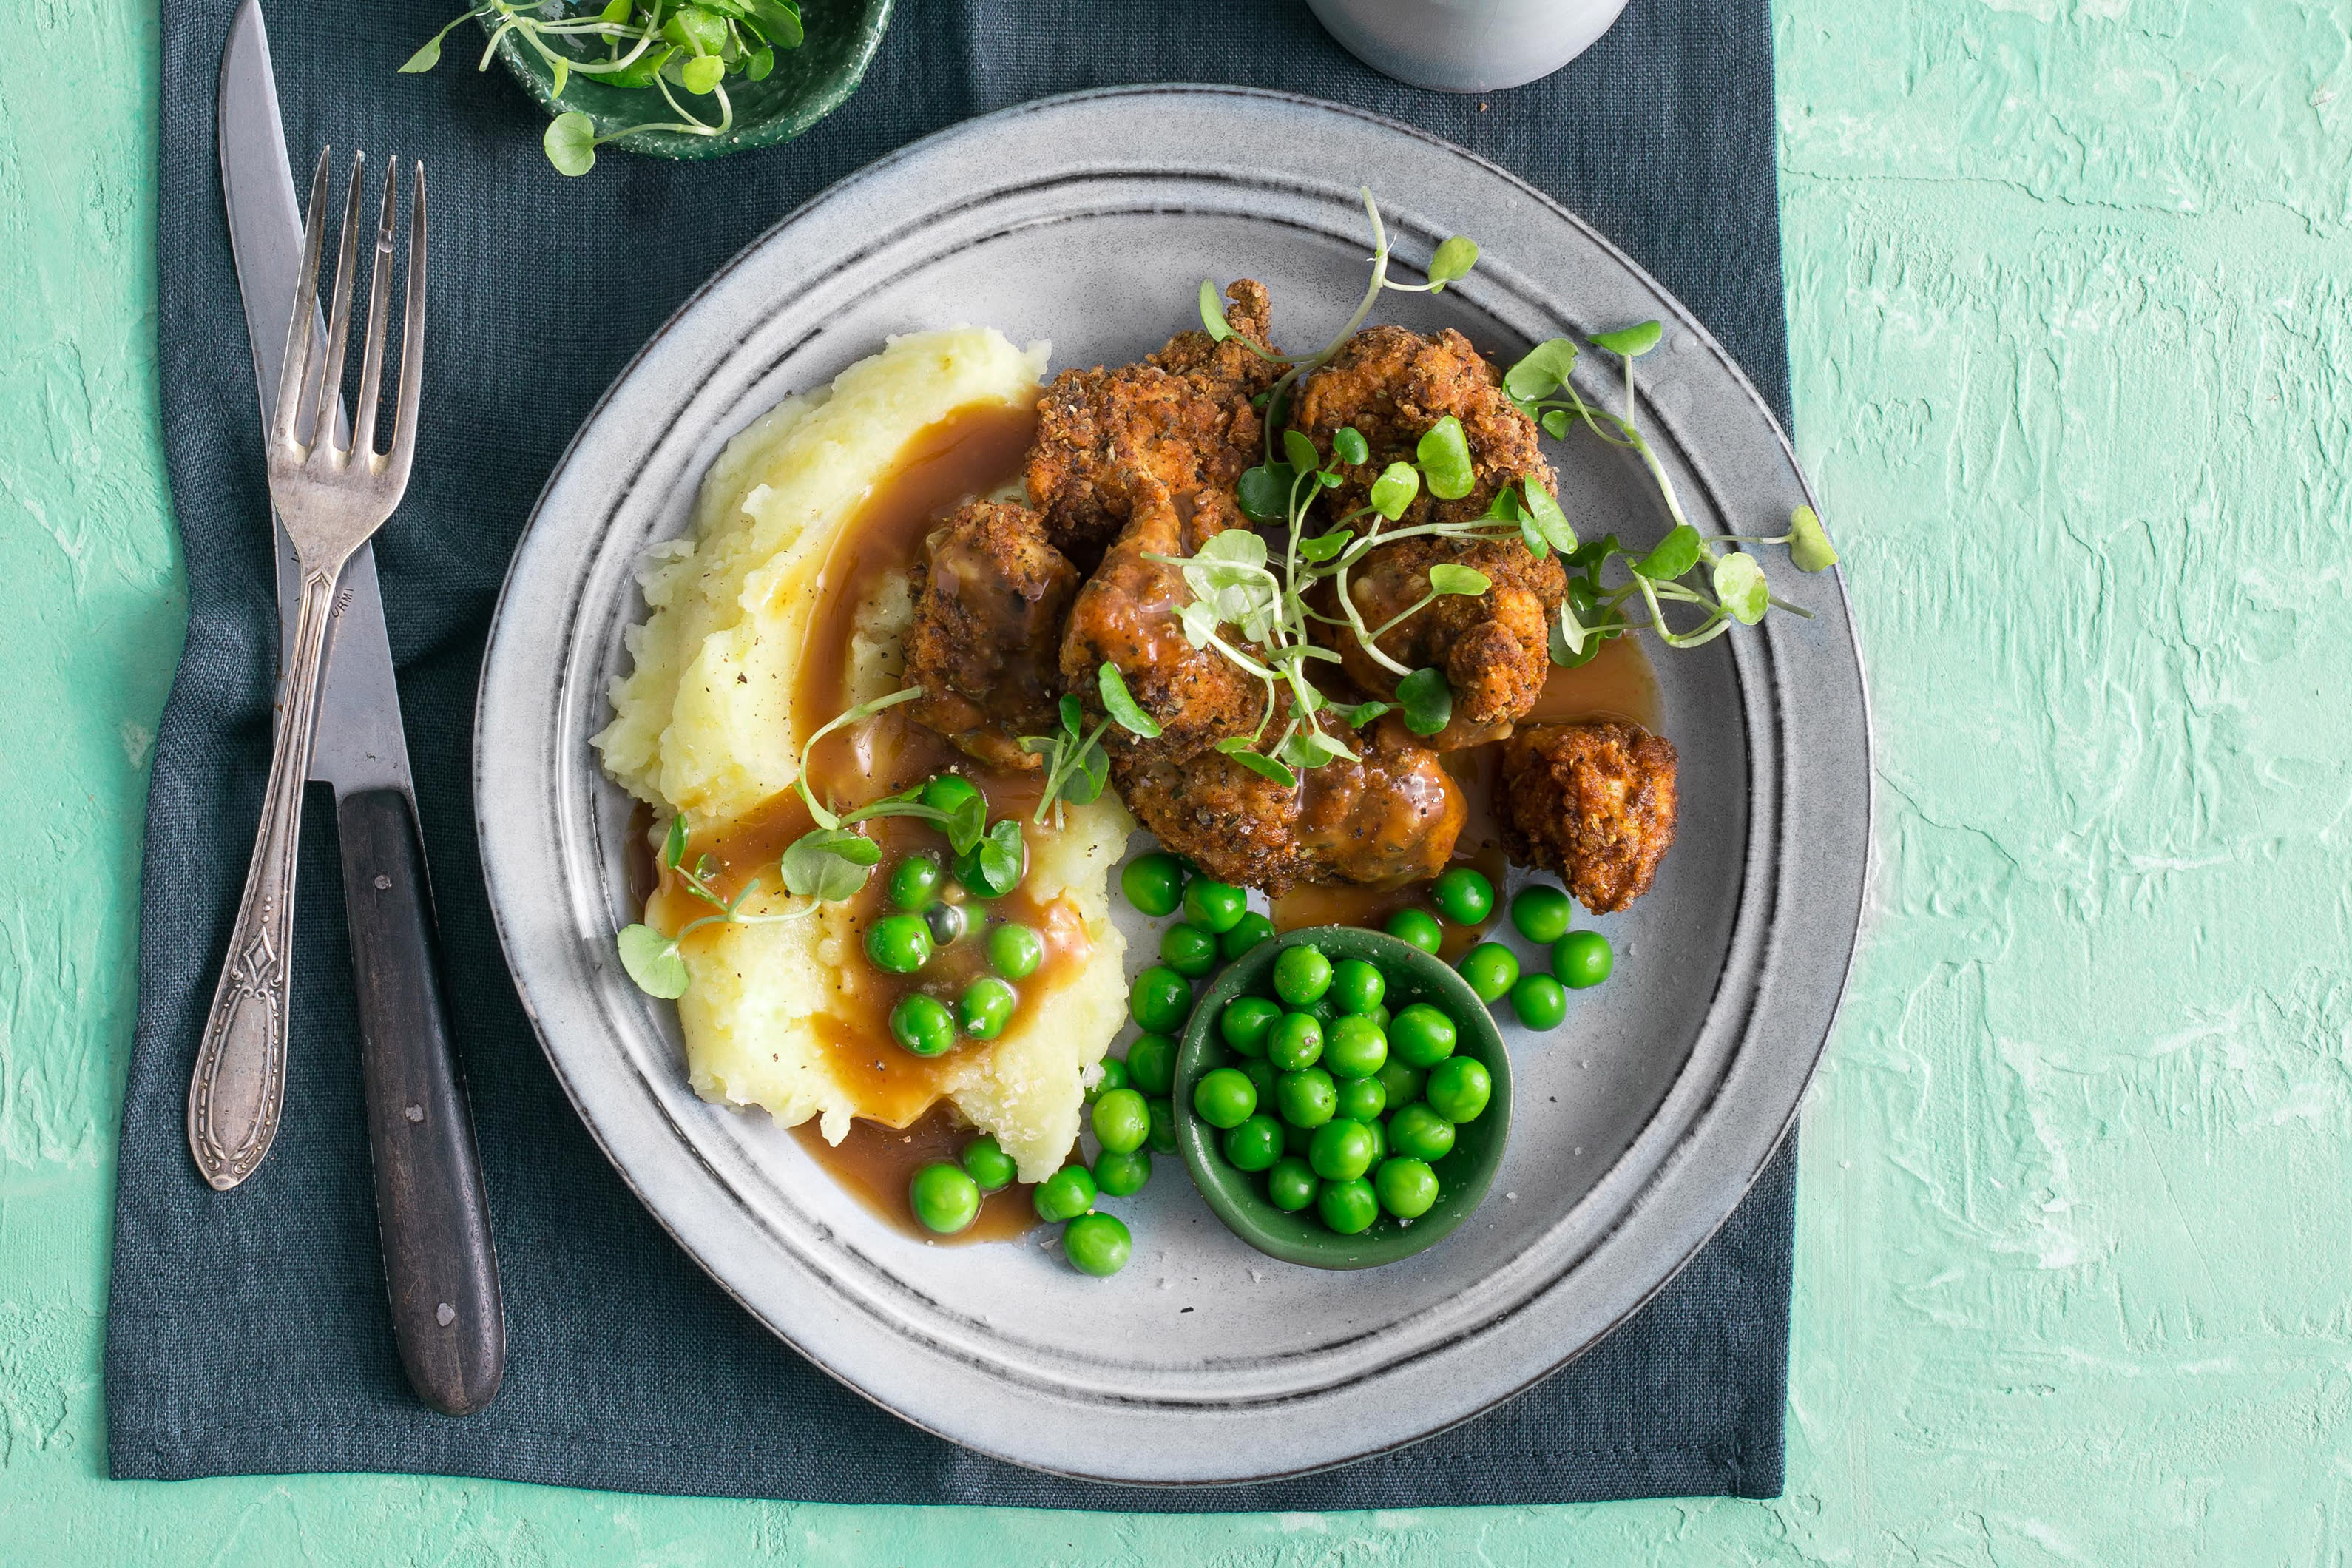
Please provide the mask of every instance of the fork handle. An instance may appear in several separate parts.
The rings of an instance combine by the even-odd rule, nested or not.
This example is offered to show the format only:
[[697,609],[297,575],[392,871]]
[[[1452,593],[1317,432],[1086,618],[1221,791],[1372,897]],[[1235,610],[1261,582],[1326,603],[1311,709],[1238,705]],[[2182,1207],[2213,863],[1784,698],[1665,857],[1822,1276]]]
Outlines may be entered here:
[[251,1174],[268,1152],[278,1125],[284,1094],[290,984],[291,937],[303,795],[315,738],[320,667],[341,563],[323,568],[306,565],[285,692],[291,705],[278,732],[252,859],[192,1078],[186,1117],[190,1149],[202,1176],[216,1191],[229,1191]]
[[402,788],[357,791],[338,799],[337,818],[362,1042],[362,1062],[381,1244],[394,1334],[409,1383],[425,1403],[446,1415],[467,1415],[487,1406],[499,1387],[505,1363],[504,1319],[485,1184],[441,977],[426,864],[412,801]]

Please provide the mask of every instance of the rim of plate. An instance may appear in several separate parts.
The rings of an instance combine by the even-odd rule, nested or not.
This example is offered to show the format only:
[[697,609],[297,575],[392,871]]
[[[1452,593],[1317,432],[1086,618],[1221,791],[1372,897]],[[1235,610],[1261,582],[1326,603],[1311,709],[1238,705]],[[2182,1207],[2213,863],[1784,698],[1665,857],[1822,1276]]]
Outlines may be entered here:
[[[1858,942],[1872,865],[1868,695],[1840,570],[1818,621],[1791,626],[1776,616],[1733,644],[1738,704],[1747,726],[1750,805],[1738,906],[1714,1000],[1687,1061],[1617,1161],[1537,1245],[1480,1281],[1493,1310],[1422,1314],[1423,1332],[1244,1363],[1276,1384],[1252,1395],[1167,1386],[1082,1387],[1107,1369],[1045,1364],[1024,1346],[908,1290],[887,1270],[824,1226],[752,1214],[744,1193],[792,1208],[771,1177],[745,1163],[726,1174],[678,1120],[697,1104],[674,1064],[631,1058],[628,1011],[649,1016],[604,942],[604,879],[573,876],[593,800],[567,797],[563,784],[602,775],[583,752],[583,703],[603,712],[600,669],[617,627],[583,627],[591,592],[552,605],[519,582],[556,545],[575,490],[595,499],[591,549],[640,484],[698,483],[700,474],[647,475],[671,433],[689,425],[719,365],[685,345],[699,313],[747,268],[906,183],[916,170],[998,142],[1018,144],[1051,122],[1159,113],[1208,136],[1251,114],[1433,163],[1531,209],[1493,227],[1565,234],[1597,253],[1701,352],[1701,367],[1751,424],[1737,450],[1684,427],[1724,416],[1644,408],[1661,451],[1722,515],[1734,466],[1770,468],[1777,504],[1814,504],[1792,448],[1769,406],[1727,353],[1682,304],[1606,237],[1517,175],[1431,133],[1341,104],[1259,89],[1192,85],[1109,88],[1046,98],[969,121],[916,142],[834,184],[758,237],[698,287],[633,358],[583,420],[543,489],[516,548],[489,631],[476,714],[476,821],[498,932],[517,987],[557,1076],[596,1141],[648,1211],[710,1276],[767,1328],[846,1385],[914,1425],[1008,1462],[1090,1480],[1132,1485],[1227,1485],[1277,1479],[1360,1459],[1434,1435],[1524,1392],[1602,1339],[1646,1303],[1722,1226],[1790,1129],[1833,1025]],[[1316,205],[1336,197],[1302,165],[1276,175],[1121,159],[1065,124],[1052,140],[1068,166],[1037,177],[1021,162],[857,230],[854,251],[822,251],[837,279],[929,231],[1102,183],[1265,191]],[[1495,256],[1455,289],[1495,321],[1558,327],[1574,317]],[[662,393],[671,414],[634,463],[590,449],[615,403],[642,389]],[[1193,210],[1217,217],[1257,217],[1245,208],[1130,199],[1030,215],[1025,225]],[[1284,1423],[1296,1462],[1250,1468],[1251,1423]],[[1500,1351],[1510,1375],[1465,1394],[1453,1376],[1467,1355]],[[1392,233],[1444,236],[1420,217],[1428,195],[1389,195]],[[936,248],[862,288],[884,287],[951,252]],[[730,353],[751,341],[754,326],[699,334]],[[1169,144],[1165,130],[1134,156],[1148,160]],[[779,349],[771,370],[816,334]]]

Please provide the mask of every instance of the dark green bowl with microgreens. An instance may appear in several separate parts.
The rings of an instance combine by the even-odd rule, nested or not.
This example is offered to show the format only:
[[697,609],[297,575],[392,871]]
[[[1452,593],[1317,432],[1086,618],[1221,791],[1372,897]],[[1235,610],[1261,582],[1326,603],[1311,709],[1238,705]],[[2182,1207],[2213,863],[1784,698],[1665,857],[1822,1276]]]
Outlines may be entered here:
[[[1485,1199],[1504,1157],[1511,1118],[1512,1081],[1506,1045],[1488,1010],[1453,967],[1394,937],[1354,927],[1328,926],[1298,930],[1259,944],[1225,968],[1198,1001],[1181,1043],[1173,1082],[1179,1148],[1198,1189],[1224,1225],[1251,1247],[1283,1262],[1336,1270],[1374,1268],[1402,1260],[1433,1247],[1462,1225]],[[1433,1163],[1443,1194],[1427,1212],[1407,1223],[1383,1211],[1370,1229],[1346,1236],[1326,1226],[1312,1208],[1286,1214],[1265,1196],[1263,1176],[1241,1170],[1225,1160],[1218,1131],[1193,1110],[1194,1089],[1205,1073],[1239,1062],[1220,1034],[1219,1021],[1226,1005],[1244,995],[1273,996],[1274,968],[1284,951],[1311,944],[1335,965],[1347,958],[1366,961],[1381,971],[1387,984],[1384,1003],[1393,1013],[1418,1002],[1433,1005],[1454,1019],[1457,1037],[1454,1054],[1480,1060],[1491,1076],[1491,1095],[1484,1113],[1456,1128],[1454,1151]]]
[[[780,143],[798,136],[841,105],[859,85],[887,26],[893,0],[803,0],[803,41],[798,47],[775,50],[773,69],[761,81],[751,82],[730,74],[724,84],[733,106],[733,122],[724,134],[709,136],[657,131],[636,132],[602,143],[628,152],[674,160],[700,160]],[[589,116],[600,139],[632,126],[675,118],[657,90],[610,87],[575,70],[560,95],[555,91],[551,67],[540,53],[511,33],[496,46],[499,58],[551,117],[576,111]],[[716,105],[709,96],[690,96],[673,88],[673,92],[700,119],[716,120]],[[582,58],[592,58],[590,42],[550,40],[551,45]]]

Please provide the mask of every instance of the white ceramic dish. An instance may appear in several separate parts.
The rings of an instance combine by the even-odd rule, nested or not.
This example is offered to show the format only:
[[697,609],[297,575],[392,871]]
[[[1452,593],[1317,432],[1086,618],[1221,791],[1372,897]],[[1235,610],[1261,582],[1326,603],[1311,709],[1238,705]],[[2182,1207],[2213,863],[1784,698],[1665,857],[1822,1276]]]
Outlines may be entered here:
[[[825,193],[721,269],[650,342],[593,413],[552,478],[517,552],[492,632],[477,719],[477,801],[489,892],[521,995],[581,1115],[654,1215],[751,1312],[826,1370],[914,1423],[1009,1461],[1126,1483],[1236,1482],[1304,1471],[1414,1440],[1472,1415],[1546,1375],[1639,1307],[1727,1217],[1790,1123],[1843,990],[1863,895],[1868,828],[1868,739],[1861,677],[1840,582],[1774,571],[1778,590],[1816,610],[1659,660],[1666,731],[1683,748],[1682,832],[1653,893],[1606,924],[1621,957],[1611,984],[1576,997],[1567,1028],[1540,1039],[1507,1027],[1519,1089],[1510,1155],[1486,1205],[1440,1247],[1365,1276],[1274,1264],[1223,1230],[1171,1159],[1129,1212],[1135,1261],[1109,1282],[1084,1278],[1034,1245],[929,1247],[877,1221],[766,1118],[705,1105],[688,1089],[673,1012],[628,984],[611,938],[626,921],[625,797],[601,776],[587,738],[604,724],[625,627],[644,613],[630,573],[643,548],[683,531],[699,475],[728,437],[790,390],[821,384],[894,332],[971,321],[1054,341],[1057,365],[1130,360],[1189,322],[1200,278],[1257,277],[1272,289],[1279,342],[1316,337],[1346,317],[1366,277],[1358,182],[1370,171],[1404,258],[1461,230],[1486,247],[1478,270],[1444,296],[1389,296],[1384,319],[1458,327],[1505,358],[1535,339],[1662,319],[1666,342],[1646,359],[1646,426],[1702,528],[1770,532],[1809,492],[1768,409],[1703,328],[1621,253],[1541,195],[1454,147],[1371,116],[1280,94],[1164,87],[1090,93],[1007,110],[919,142]],[[1664,531],[1658,509],[1633,466],[1589,443],[1556,450],[1570,517],[1641,541]],[[1237,171],[1234,146],[1282,146],[1278,170]]]

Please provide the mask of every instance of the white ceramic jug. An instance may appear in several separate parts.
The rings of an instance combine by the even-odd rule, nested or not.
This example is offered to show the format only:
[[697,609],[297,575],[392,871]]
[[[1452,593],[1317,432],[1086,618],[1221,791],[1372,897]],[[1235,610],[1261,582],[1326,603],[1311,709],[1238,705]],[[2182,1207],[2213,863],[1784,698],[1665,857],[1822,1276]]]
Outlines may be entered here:
[[1413,85],[1444,91],[1473,92],[1509,89],[1548,75],[1580,54],[1613,24],[1628,0],[1307,0],[1319,20],[1341,45],[1376,70]]

